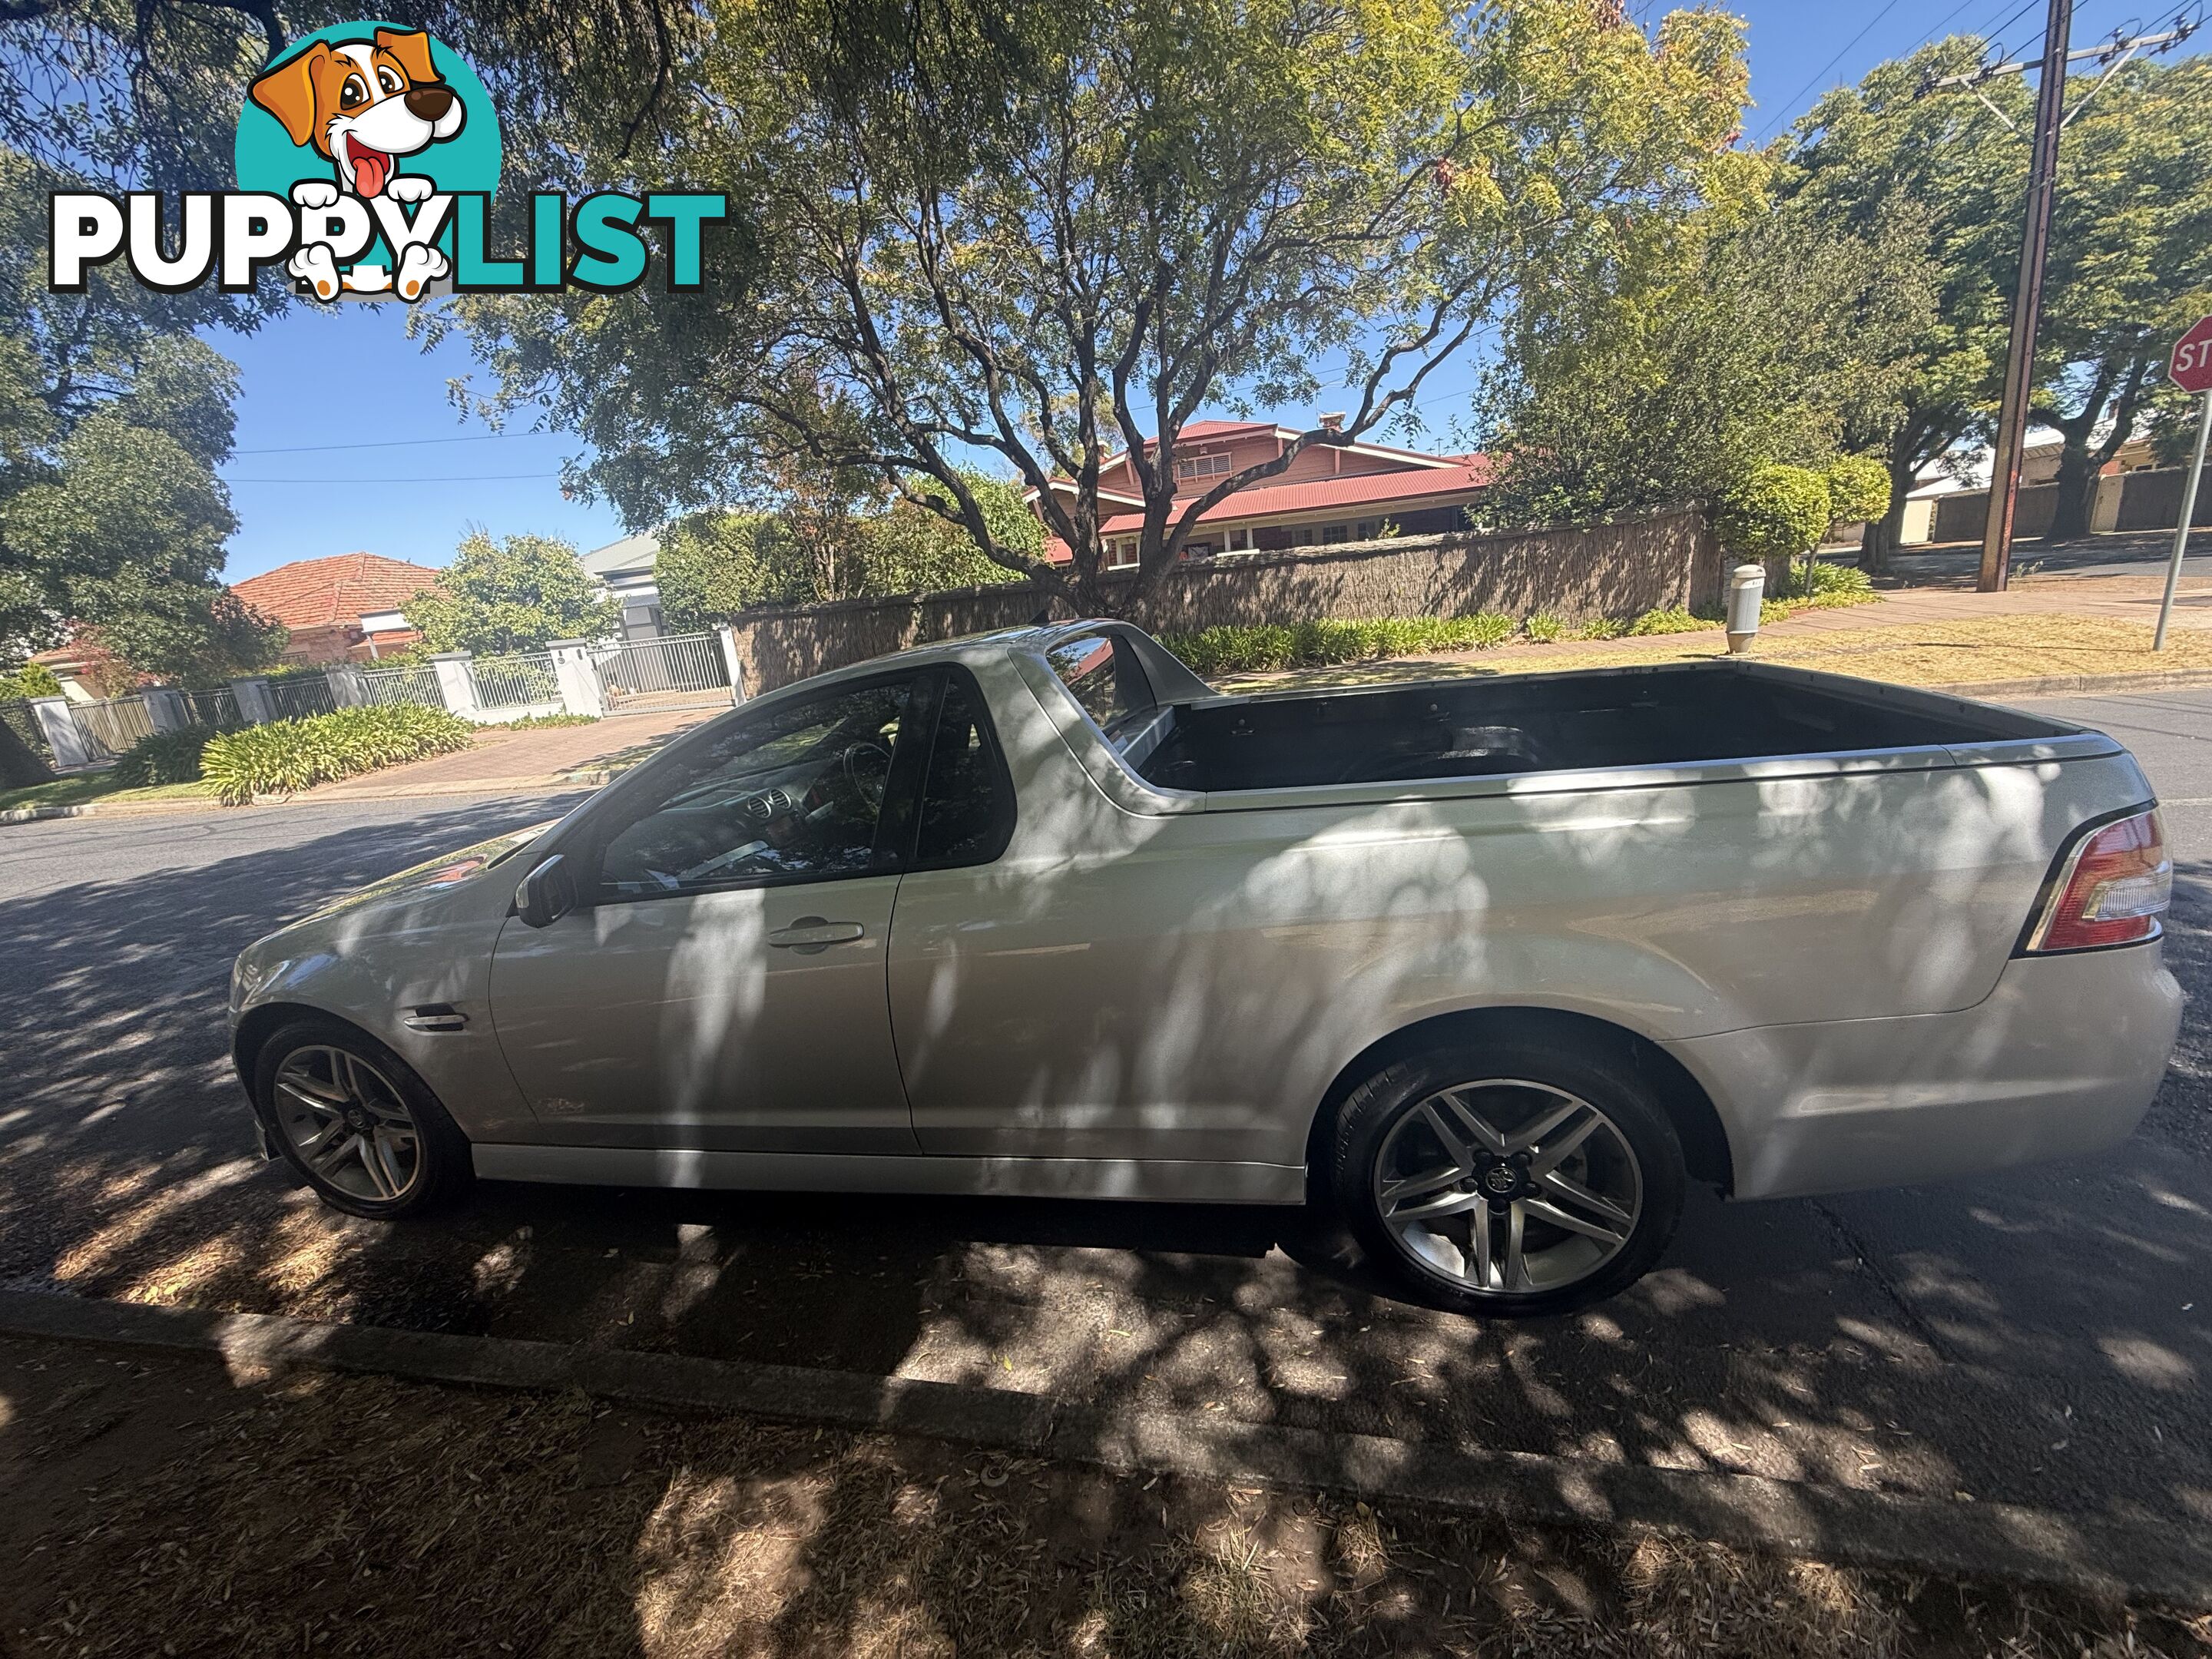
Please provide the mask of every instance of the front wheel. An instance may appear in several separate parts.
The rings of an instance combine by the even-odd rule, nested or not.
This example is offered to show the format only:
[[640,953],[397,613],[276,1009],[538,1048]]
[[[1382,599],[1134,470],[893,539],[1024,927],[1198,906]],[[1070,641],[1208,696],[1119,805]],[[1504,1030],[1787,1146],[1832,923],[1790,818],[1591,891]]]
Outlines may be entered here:
[[382,1043],[336,1020],[308,1018],[275,1032],[259,1053],[255,1067],[254,1103],[281,1154],[327,1204],[349,1214],[392,1219],[430,1209],[466,1188],[473,1176],[468,1140],[414,1071]]
[[1506,1042],[1419,1055],[1388,1066],[1352,1092],[1340,1115],[1332,1181],[1336,1201],[1368,1255],[1432,1302],[1462,1311],[1507,1316],[1561,1313],[1609,1296],[1640,1278],[1660,1256],[1679,1218],[1686,1179],[1680,1142],[1663,1110],[1623,1070],[1540,1045]]

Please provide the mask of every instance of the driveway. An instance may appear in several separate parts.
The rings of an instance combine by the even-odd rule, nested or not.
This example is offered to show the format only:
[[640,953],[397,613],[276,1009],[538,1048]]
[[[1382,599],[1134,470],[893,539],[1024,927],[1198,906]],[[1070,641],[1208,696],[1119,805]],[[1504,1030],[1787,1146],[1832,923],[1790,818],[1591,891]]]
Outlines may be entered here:
[[[2153,1119],[2129,1146],[2097,1160],[1958,1186],[1743,1206],[1695,1200],[1660,1271],[1601,1310],[1519,1325],[1460,1320],[1392,1300],[1364,1276],[1341,1239],[1294,1213],[1158,1206],[482,1187],[468,1209],[434,1222],[386,1230],[325,1212],[252,1158],[245,1110],[223,1057],[222,998],[229,957],[249,939],[330,892],[555,809],[542,800],[302,805],[228,820],[52,823],[0,831],[0,1048],[9,1057],[0,1114],[0,1281],[106,1296],[728,1356],[1044,1390],[1092,1404],[1135,1401],[1283,1424],[2096,1511],[2202,1525],[2212,1520],[2205,1380],[2212,1367],[2212,1150],[2203,1021],[2195,1013]],[[2199,999],[2212,981],[2212,690],[2045,706],[2110,727],[2137,748],[2163,793],[2183,876],[2170,959]]]

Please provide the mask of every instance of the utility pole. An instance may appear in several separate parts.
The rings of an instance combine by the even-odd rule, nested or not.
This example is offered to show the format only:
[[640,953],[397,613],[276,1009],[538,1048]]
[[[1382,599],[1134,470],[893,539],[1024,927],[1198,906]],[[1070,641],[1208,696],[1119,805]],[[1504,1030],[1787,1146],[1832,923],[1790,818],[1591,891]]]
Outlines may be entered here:
[[1977,586],[1981,592],[2002,591],[2008,586],[2021,470],[2052,210],[2059,141],[2064,121],[2063,104],[2073,0],[2050,0],[2038,97],[2020,271],[2010,331],[2007,365],[1994,453],[1984,541]]
[[[2102,46],[2069,52],[2072,0],[2050,0],[2042,58],[2004,63],[1929,82],[1917,95],[1954,88],[1971,89],[2009,130],[2019,132],[2008,117],[1980,90],[1982,84],[1996,77],[2040,69],[2020,274],[2014,307],[1978,583],[1979,591],[2002,591],[2008,584],[2021,462],[2054,194],[2059,139],[2064,127],[2140,52],[2166,53],[2203,26],[2185,12],[2162,33],[2130,35],[2123,27]],[[2069,113],[2064,108],[2067,72],[2073,62],[2094,60],[2105,65],[2104,73]]]

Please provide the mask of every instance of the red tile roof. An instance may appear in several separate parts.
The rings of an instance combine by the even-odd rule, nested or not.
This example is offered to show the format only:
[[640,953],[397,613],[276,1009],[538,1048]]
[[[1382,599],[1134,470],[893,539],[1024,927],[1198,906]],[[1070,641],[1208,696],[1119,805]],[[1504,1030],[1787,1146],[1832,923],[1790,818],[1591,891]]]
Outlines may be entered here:
[[319,559],[295,562],[232,585],[234,592],[263,615],[295,630],[341,624],[356,624],[363,613],[399,608],[417,591],[437,585],[441,570],[362,551]]
[[[1334,477],[1291,484],[1253,487],[1229,495],[1200,515],[1201,523],[1225,523],[1341,507],[1373,504],[1470,493],[1489,483],[1492,471],[1486,457],[1472,456],[1448,467]],[[1142,513],[1116,514],[1101,525],[1102,535],[1132,533],[1143,528]]]

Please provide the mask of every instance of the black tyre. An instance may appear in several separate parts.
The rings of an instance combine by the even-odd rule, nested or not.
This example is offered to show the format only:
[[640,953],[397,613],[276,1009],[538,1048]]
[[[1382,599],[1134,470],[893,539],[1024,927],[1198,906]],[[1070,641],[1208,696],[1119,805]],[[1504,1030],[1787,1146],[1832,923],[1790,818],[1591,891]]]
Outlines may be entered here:
[[252,1101],[279,1152],[327,1205],[349,1213],[380,1219],[418,1214],[447,1201],[466,1189],[473,1177],[469,1142],[420,1078],[396,1054],[368,1035],[336,1020],[309,1018],[285,1025],[263,1046],[256,1060]]
[[1369,1255],[1432,1304],[1467,1313],[1512,1316],[1557,1314],[1591,1304],[1630,1285],[1655,1264],[1678,1223],[1686,1177],[1680,1140],[1669,1119],[1627,1066],[1600,1051],[1576,1054],[1546,1044],[1505,1040],[1415,1055],[1387,1066],[1353,1091],[1338,1115],[1331,1187],[1340,1212]]

